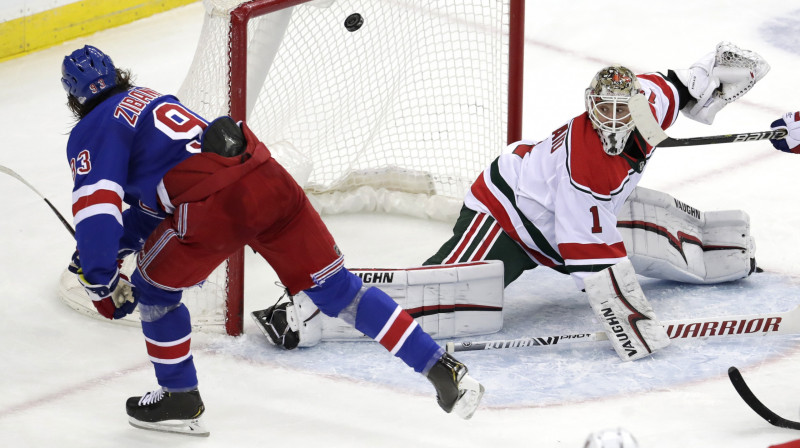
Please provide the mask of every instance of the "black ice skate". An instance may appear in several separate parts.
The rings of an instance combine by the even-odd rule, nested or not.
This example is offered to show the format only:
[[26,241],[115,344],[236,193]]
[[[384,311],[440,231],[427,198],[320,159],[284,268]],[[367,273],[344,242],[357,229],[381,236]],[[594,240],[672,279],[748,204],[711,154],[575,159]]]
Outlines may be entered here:
[[159,431],[180,433],[197,436],[208,436],[209,432],[200,424],[199,419],[205,409],[203,402],[197,389],[185,392],[168,392],[162,388],[148,393],[140,397],[132,397],[127,400],[126,409],[131,425],[138,428]]
[[292,326],[289,307],[294,307],[293,302],[284,302],[272,306],[266,309],[251,312],[251,315],[258,327],[267,338],[268,342],[272,344],[286,349],[291,350],[297,347],[300,341],[299,333],[296,328],[292,330]]
[[484,392],[484,386],[468,375],[468,370],[466,366],[458,361],[446,352],[428,372],[427,377],[434,386],[437,392],[437,402],[446,413],[454,412],[465,420],[471,418],[478,406]]

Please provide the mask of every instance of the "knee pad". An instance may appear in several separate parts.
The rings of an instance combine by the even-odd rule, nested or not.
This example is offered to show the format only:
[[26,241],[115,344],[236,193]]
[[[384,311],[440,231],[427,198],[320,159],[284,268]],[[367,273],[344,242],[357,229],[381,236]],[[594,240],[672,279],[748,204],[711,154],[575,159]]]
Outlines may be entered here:
[[304,291],[323,314],[333,317],[337,317],[341,311],[351,303],[362,287],[362,280],[357,276],[348,271],[346,268],[342,268],[339,272],[328,278],[323,284]]
[[134,286],[133,291],[134,298],[139,301],[140,306],[153,306],[157,307],[174,308],[180,304],[182,296],[182,290],[175,290],[171,291],[160,288],[146,281],[137,268],[131,277],[131,282]]

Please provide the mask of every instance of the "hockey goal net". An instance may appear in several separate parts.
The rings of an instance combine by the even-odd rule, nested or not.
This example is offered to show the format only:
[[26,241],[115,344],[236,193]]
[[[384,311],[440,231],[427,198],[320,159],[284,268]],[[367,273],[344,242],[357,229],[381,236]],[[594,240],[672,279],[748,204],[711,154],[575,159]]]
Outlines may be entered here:
[[[454,221],[468,186],[508,143],[520,138],[521,120],[524,0],[256,0],[252,1],[204,0],[206,15],[194,59],[177,98],[206,119],[228,114],[247,123],[302,186],[320,213],[381,211]],[[196,327],[237,335],[242,332],[243,294],[243,256],[241,252],[222,265],[201,287],[187,290],[183,295]],[[129,321],[137,324],[138,316],[132,315]]]

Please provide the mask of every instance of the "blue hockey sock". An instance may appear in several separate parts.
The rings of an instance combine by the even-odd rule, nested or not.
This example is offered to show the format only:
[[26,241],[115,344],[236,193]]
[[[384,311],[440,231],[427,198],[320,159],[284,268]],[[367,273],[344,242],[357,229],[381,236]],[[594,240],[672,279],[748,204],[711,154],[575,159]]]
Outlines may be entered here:
[[196,387],[198,382],[190,346],[191,338],[191,324],[189,312],[185,305],[181,304],[170,310],[157,320],[150,322],[142,320],[142,328],[146,341],[147,351],[154,366],[158,384],[172,391],[190,390]]
[[332,317],[337,317],[342,310],[349,306],[357,296],[362,287],[362,279],[343,268],[331,276],[321,285],[306,290],[305,292],[322,313]]
[[326,315],[338,317],[351,324],[358,330],[380,343],[388,350],[418,372],[425,374],[441,356],[445,352],[427,333],[423,331],[410,315],[384,292],[376,287],[363,288],[361,279],[347,270],[343,269],[330,277],[324,284],[305,291],[319,309]]
[[417,372],[425,374],[442,355],[444,351],[417,323],[414,319],[383,291],[372,286],[366,290],[360,298],[355,319],[355,328],[378,342],[393,354],[402,360]]

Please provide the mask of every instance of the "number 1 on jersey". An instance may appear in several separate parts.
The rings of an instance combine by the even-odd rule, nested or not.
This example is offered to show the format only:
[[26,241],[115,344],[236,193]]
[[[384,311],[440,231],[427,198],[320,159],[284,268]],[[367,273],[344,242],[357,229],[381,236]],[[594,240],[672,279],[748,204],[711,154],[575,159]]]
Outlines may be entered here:
[[597,206],[592,206],[589,210],[592,215],[593,223],[593,225],[591,229],[592,233],[602,233],[602,228],[600,225],[599,215],[598,208]]

